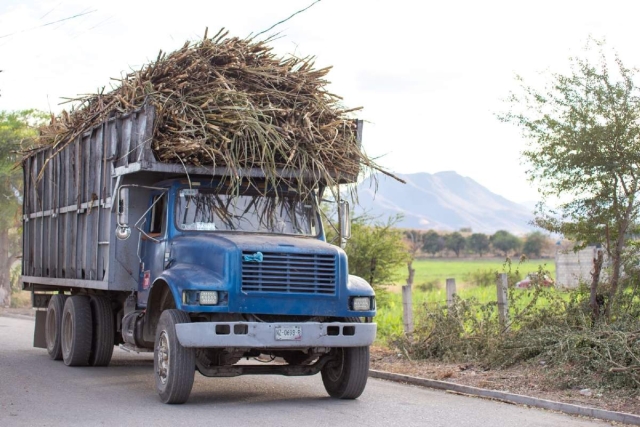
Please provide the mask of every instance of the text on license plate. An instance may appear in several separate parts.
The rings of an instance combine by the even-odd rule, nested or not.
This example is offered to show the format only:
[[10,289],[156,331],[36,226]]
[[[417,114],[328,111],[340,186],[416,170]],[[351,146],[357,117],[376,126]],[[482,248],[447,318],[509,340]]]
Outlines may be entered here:
[[301,340],[302,336],[302,330],[300,326],[289,326],[285,327],[275,327],[275,340]]

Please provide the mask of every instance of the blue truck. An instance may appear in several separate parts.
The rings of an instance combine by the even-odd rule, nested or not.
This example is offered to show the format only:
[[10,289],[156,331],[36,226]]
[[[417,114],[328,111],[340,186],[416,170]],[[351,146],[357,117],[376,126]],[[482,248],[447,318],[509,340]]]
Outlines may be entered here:
[[[376,336],[374,291],[364,279],[348,274],[348,263],[344,250],[327,242],[319,207],[325,189],[321,180],[303,195],[297,180],[315,179],[297,171],[280,171],[276,182],[260,170],[164,163],[157,161],[152,150],[155,109],[148,104],[139,109],[107,119],[62,148],[54,146],[34,151],[24,160],[23,241],[22,288],[31,291],[36,317],[33,346],[47,349],[49,356],[70,366],[107,366],[117,345],[128,351],[154,353],[155,387],[163,403],[185,403],[191,391],[196,371],[208,377],[229,377],[249,374],[312,375],[320,373],[328,395],[340,399],[357,399],[365,388],[369,367],[369,348]],[[339,203],[338,243],[344,243],[350,234],[348,203]],[[272,363],[250,363],[255,357]]]

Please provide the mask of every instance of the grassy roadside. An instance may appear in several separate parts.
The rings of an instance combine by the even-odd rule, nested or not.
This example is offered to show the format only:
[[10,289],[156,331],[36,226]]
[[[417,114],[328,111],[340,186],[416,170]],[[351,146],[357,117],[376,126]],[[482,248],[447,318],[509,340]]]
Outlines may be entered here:
[[[513,275],[513,281],[524,277],[529,273],[538,271],[541,266],[551,277],[555,277],[555,263],[553,259],[514,260],[510,265],[503,259],[496,258],[464,259],[422,259],[414,261],[413,266],[415,273],[412,297],[414,310],[425,305],[434,306],[446,304],[446,295],[445,284],[447,278],[456,278],[457,295],[463,300],[473,299],[480,303],[496,302],[497,292],[495,285],[495,274],[506,272]],[[387,293],[380,295],[376,320],[378,327],[378,342],[383,345],[388,338],[403,334],[402,313],[402,298],[400,294],[401,285],[405,280],[398,280],[397,284],[386,286]],[[517,300],[519,305],[525,306],[530,302],[532,297],[525,295]],[[407,277],[406,267],[397,271],[397,277]],[[537,305],[545,305],[545,299],[538,300]],[[557,291],[560,295],[563,291]]]

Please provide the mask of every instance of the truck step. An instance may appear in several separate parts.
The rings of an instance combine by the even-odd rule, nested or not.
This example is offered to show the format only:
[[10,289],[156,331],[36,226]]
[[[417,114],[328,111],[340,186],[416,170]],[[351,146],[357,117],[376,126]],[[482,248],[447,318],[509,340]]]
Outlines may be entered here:
[[126,344],[121,344],[120,343],[119,348],[127,352],[144,353],[150,353],[154,351],[153,349],[143,348],[138,347],[125,343]]

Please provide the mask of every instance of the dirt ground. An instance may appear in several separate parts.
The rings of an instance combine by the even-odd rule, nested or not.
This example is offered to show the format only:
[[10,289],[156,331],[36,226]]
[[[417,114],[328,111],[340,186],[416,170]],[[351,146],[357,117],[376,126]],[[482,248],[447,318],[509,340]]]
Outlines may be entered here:
[[[487,389],[497,390],[562,402],[640,415],[640,392],[633,393],[627,390],[607,390],[572,388],[562,388],[561,384],[548,374],[546,365],[527,365],[501,370],[486,370],[481,367],[467,364],[450,364],[410,360],[400,351],[374,345],[371,350],[371,369],[407,375],[416,377],[450,382]],[[0,314],[35,316],[35,311],[30,308],[0,308]]]
[[371,369],[429,379],[445,381],[470,386],[501,391],[584,406],[634,414],[640,414],[640,393],[627,390],[606,390],[575,388],[563,388],[560,382],[554,379],[546,366],[542,365],[533,366],[529,365],[520,366],[499,370],[487,370],[473,365],[459,364],[448,364],[425,361],[416,361],[410,360],[402,352],[378,346],[373,346],[371,354]]

